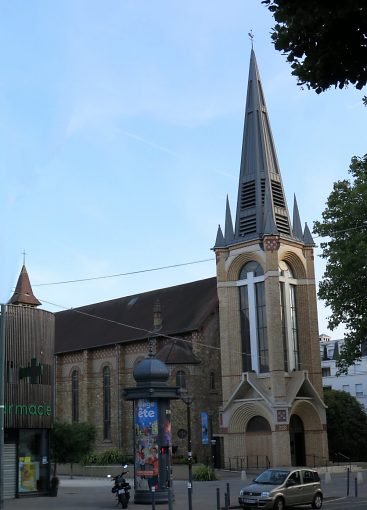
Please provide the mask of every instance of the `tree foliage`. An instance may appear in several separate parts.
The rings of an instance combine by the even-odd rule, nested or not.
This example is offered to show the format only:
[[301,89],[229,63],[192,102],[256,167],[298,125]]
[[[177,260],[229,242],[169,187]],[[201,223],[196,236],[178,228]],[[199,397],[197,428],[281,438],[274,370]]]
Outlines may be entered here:
[[293,70],[292,74],[298,78],[299,85],[305,85],[319,93],[328,89],[332,86],[342,88],[351,83],[358,89],[362,89],[367,81],[367,0],[350,0],[346,1],[334,0],[263,0],[273,15],[276,22],[271,35],[276,49],[286,54]]
[[343,180],[335,183],[326,203],[326,208],[322,214],[322,221],[314,222],[314,233],[330,239],[321,243],[322,253],[321,257],[327,260],[326,269],[319,287],[319,297],[324,300],[331,309],[332,314],[329,318],[329,326],[331,330],[341,324],[346,326],[345,342],[337,358],[337,365],[339,373],[346,372],[349,366],[361,357],[362,351],[362,346],[366,345],[367,337],[367,167],[367,153],[363,158],[353,157],[349,171],[353,180]]
[[90,453],[94,443],[96,434],[95,427],[88,423],[74,423],[56,422],[52,431],[51,438],[51,447],[54,466],[54,477],[56,474],[56,467],[57,463],[68,463],[72,464],[80,461],[82,457]]
[[355,461],[363,461],[367,460],[367,416],[358,400],[346,392],[334,390],[324,390],[324,400],[326,404],[328,441],[330,458],[333,459],[337,458],[337,454],[340,453]]

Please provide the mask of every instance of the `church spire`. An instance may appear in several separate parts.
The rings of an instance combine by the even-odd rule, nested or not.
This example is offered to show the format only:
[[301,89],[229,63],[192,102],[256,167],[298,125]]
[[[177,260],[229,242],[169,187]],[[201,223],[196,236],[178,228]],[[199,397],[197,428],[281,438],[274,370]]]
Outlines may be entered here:
[[41,305],[41,303],[34,295],[31,286],[29,278],[25,265],[23,264],[18,280],[15,290],[13,295],[8,302],[8,304],[29,306],[34,307]]
[[267,230],[276,230],[280,236],[292,237],[291,225],[273,139],[269,121],[258,68],[254,51],[252,49],[251,54],[245,116],[239,185],[235,229],[235,243],[243,240],[261,238],[268,233]]

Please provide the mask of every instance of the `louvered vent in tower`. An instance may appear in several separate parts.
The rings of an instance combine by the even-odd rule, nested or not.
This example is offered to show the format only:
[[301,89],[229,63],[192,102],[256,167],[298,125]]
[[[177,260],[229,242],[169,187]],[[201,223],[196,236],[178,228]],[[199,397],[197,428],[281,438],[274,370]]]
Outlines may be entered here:
[[275,215],[276,225],[279,232],[288,235],[290,235],[290,228],[288,220],[289,219],[285,216],[277,215],[278,214]]
[[248,216],[241,218],[240,217],[239,232],[240,236],[244,236],[248,234],[255,233],[256,233],[256,214]]
[[255,181],[250,181],[242,184],[241,193],[241,209],[243,209],[256,206],[256,198]]
[[271,183],[273,198],[274,207],[275,206],[281,208],[285,208],[285,204],[283,192],[280,182],[274,181],[272,179]]
[[264,205],[265,201],[265,179],[261,179],[261,204]]

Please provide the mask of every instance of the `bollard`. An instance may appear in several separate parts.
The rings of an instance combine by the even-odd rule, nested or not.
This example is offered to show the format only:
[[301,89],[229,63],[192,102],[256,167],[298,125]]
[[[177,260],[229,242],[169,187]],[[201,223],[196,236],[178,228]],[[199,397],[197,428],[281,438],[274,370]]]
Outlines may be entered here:
[[169,487],[168,490],[168,508],[169,510],[173,510],[172,492],[172,491],[171,487]]
[[228,498],[228,494],[226,492],[224,496],[225,502],[225,506],[224,504],[225,510],[229,510]]
[[230,507],[230,484],[228,483],[226,484],[227,490],[227,495],[228,503],[228,507]]
[[153,485],[151,489],[152,493],[152,510],[155,510],[155,488]]
[[325,482],[326,484],[331,483],[331,476],[330,472],[326,472],[325,475]]
[[347,496],[349,496],[349,492],[350,478],[350,470],[348,466],[347,471]]
[[220,510],[220,489],[218,488],[216,489],[217,505],[217,510]]
[[358,488],[357,477],[355,477],[355,497],[358,497]]

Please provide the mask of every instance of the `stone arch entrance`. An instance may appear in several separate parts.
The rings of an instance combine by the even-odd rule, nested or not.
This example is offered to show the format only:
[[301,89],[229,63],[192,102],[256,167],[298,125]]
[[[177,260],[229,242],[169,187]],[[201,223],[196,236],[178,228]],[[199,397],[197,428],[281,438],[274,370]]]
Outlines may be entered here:
[[246,449],[247,457],[246,462],[248,467],[261,468],[265,468],[272,464],[272,431],[269,422],[263,417],[258,415],[253,417],[248,421],[245,434],[246,442]]
[[291,463],[294,466],[302,466],[306,465],[305,440],[304,427],[303,423],[301,419],[298,415],[293,414],[290,419],[289,431],[290,441]]

